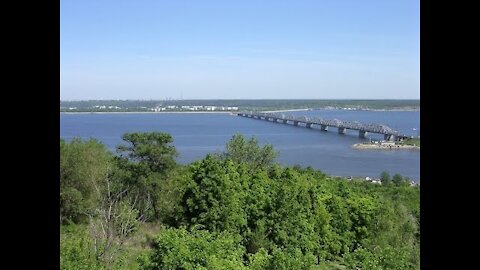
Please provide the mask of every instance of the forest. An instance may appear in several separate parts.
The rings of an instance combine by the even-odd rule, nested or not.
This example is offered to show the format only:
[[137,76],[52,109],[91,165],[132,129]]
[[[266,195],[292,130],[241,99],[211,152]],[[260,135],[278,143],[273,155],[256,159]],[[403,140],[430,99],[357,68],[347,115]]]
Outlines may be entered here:
[[202,159],[186,165],[176,163],[177,152],[170,134],[159,132],[145,133],[127,133],[122,136],[123,141],[113,153],[97,140],[76,138],[68,141],[60,139],[60,269],[67,269],[344,269],[420,269],[420,186],[410,186],[408,181],[397,175],[392,179],[384,171],[381,184],[330,176],[311,167],[283,166],[276,162],[277,153],[271,144],[260,145],[256,138],[236,134],[227,143],[223,152],[208,154]]

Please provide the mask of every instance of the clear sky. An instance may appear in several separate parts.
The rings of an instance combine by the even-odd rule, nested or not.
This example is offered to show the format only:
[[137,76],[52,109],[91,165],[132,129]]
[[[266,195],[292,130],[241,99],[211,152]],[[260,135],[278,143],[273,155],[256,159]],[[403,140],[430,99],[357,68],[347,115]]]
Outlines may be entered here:
[[420,23],[419,0],[206,0],[61,0],[60,28],[61,77],[60,100],[103,99],[274,99],[293,98],[334,99],[420,99]]

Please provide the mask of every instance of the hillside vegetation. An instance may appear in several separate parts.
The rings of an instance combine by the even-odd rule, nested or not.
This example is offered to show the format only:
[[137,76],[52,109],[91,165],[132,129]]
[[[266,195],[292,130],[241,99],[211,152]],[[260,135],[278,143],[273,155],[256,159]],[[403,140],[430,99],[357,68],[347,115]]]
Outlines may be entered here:
[[118,146],[115,154],[108,151],[104,145],[93,139],[85,141],[77,139],[68,142],[60,140],[60,217],[61,229],[60,258],[61,269],[420,269],[420,186],[412,187],[398,175],[392,181],[384,175],[382,185],[331,177],[313,168],[284,167],[275,163],[276,153],[271,145],[260,146],[255,138],[245,138],[238,133],[227,144],[224,152],[208,155],[202,159],[185,166],[174,162],[178,152],[172,145],[173,139],[168,133],[128,133],[123,135],[123,144]]

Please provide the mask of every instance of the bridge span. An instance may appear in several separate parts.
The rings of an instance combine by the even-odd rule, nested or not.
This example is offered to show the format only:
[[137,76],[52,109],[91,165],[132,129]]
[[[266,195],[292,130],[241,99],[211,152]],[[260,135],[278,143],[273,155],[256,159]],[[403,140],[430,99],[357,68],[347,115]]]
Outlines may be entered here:
[[329,126],[330,127],[336,128],[339,134],[345,134],[347,129],[354,130],[358,130],[360,138],[366,138],[367,133],[376,133],[384,135],[384,140],[393,141],[401,141],[407,138],[413,137],[401,133],[383,124],[367,124],[356,121],[344,121],[336,119],[325,119],[317,117],[295,116],[282,114],[258,112],[251,112],[237,112],[236,114],[239,116],[269,121],[277,123],[292,124],[298,127],[300,123],[306,127],[311,128],[313,124],[319,126],[321,131],[328,131]]

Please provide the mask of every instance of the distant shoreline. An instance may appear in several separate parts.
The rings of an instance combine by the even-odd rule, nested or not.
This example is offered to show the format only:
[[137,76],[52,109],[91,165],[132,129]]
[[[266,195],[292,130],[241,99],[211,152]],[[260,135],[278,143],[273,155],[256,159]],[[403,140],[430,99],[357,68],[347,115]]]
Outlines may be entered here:
[[303,108],[301,109],[294,109],[276,110],[266,111],[262,111],[260,112],[267,113],[287,112],[299,111],[303,111],[320,110],[331,110],[350,111],[397,111],[418,111],[419,113],[420,109],[419,108],[415,109],[410,108],[400,109],[402,108],[394,109],[362,109],[348,110],[344,109],[326,108]]
[[388,145],[370,144],[360,143],[356,143],[358,144],[354,144],[352,147],[356,149],[365,149],[384,150],[419,150],[420,148],[419,146],[407,145],[396,145],[392,146]]
[[[298,109],[293,109],[271,110],[260,110],[260,112],[267,113],[295,112],[308,111],[328,110],[349,111],[360,111],[389,112],[387,111],[396,112],[419,112],[421,108],[414,109],[410,108],[400,109],[401,108],[395,109],[355,109],[351,110],[335,108],[302,108]],[[107,113],[229,113],[234,114],[241,111],[246,111],[244,110],[239,110],[237,111],[161,111],[157,112],[149,111],[133,111],[127,112],[123,111],[119,112],[112,111],[108,112],[96,111],[91,111],[87,112],[83,111],[60,111],[60,113],[71,113],[75,114],[84,113],[82,114],[89,113],[100,113],[98,114]]]
[[[243,110],[236,111],[161,111],[157,112],[149,111],[121,111],[117,112],[113,111],[108,112],[98,111],[62,111],[59,113],[72,114],[108,114],[113,113],[113,114],[117,113],[130,114],[140,114],[144,113],[144,114],[167,113],[203,113],[208,114],[215,113],[234,114]],[[265,113],[270,113],[293,112],[302,111],[323,110],[328,110],[351,111],[376,111],[380,112],[389,111],[420,111],[420,109],[362,109],[350,110],[330,108],[302,108],[298,109],[291,109],[273,110],[259,111]]]
[[70,114],[164,114],[177,113],[198,114],[203,114],[201,113],[208,114],[212,114],[216,113],[223,114],[234,114],[234,112],[226,111],[168,111],[164,111],[162,112],[61,112],[59,113]]
[[285,112],[300,111],[306,111],[313,110],[308,108],[306,109],[292,109],[278,110],[266,111],[262,111],[260,112],[266,113],[270,113]]

